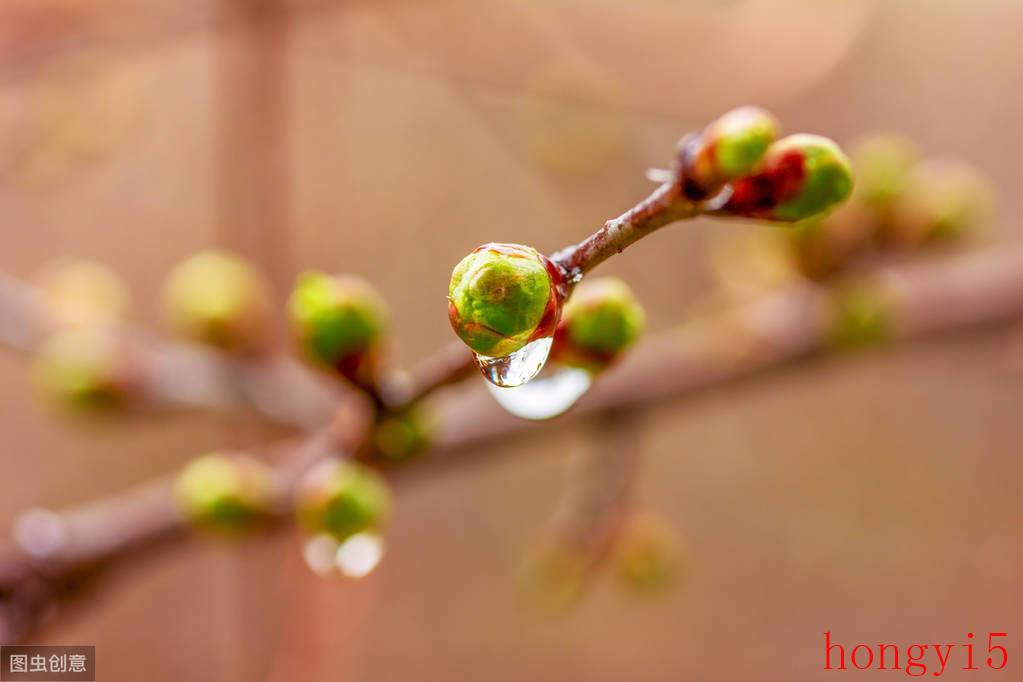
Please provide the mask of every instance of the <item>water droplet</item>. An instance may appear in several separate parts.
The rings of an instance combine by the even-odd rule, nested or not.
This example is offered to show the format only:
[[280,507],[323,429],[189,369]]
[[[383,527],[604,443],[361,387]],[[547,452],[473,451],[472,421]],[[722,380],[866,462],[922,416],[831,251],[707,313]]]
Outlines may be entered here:
[[512,414],[521,418],[535,420],[549,419],[563,413],[573,405],[587,392],[593,381],[592,375],[586,370],[574,368],[564,368],[556,370],[548,376],[543,376],[518,387],[500,387],[488,384],[487,387],[494,398],[503,408]]
[[338,544],[335,539],[328,535],[322,534],[309,539],[306,543],[303,552],[303,558],[311,570],[321,577],[329,575],[335,569],[335,558],[338,548]]
[[384,544],[381,537],[372,533],[359,533],[344,541],[337,550],[335,560],[336,565],[342,574],[350,578],[363,578],[373,571],[383,558],[384,550]]
[[496,358],[475,354],[476,361],[484,375],[492,384],[502,387],[516,387],[525,384],[535,377],[545,365],[553,342],[553,337],[544,337],[531,342],[519,350],[504,357]]

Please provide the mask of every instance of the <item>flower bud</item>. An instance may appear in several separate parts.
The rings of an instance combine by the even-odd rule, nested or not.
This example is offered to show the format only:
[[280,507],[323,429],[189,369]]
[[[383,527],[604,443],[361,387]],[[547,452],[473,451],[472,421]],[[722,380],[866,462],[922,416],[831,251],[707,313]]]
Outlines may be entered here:
[[829,301],[830,308],[827,333],[830,343],[836,348],[849,350],[883,343],[891,338],[895,323],[895,312],[893,302],[877,285],[862,281],[852,281],[840,284],[831,291]]
[[34,379],[39,390],[59,403],[76,410],[92,410],[117,407],[128,403],[137,392],[141,383],[137,366],[133,361],[131,349],[124,340],[110,329],[102,327],[82,327],[57,331],[47,338],[40,347],[35,358]]
[[378,366],[381,342],[388,325],[386,306],[377,291],[362,278],[351,275],[333,276],[313,271],[300,275],[288,304],[289,315],[293,334],[305,355],[315,362],[332,367],[358,386],[370,386],[375,382]]
[[424,452],[431,444],[435,425],[430,415],[420,408],[410,408],[399,413],[385,416],[375,425],[374,438],[375,451],[385,460],[392,462],[405,462]]
[[853,163],[856,173],[857,197],[873,209],[883,211],[903,192],[919,159],[918,151],[913,143],[901,137],[890,135],[875,135],[858,142],[853,149]]
[[257,349],[266,339],[271,307],[268,286],[260,273],[241,257],[227,251],[211,250],[199,253],[176,265],[169,274],[164,289],[164,306],[171,324],[180,335],[191,340],[230,351],[248,351]]
[[566,292],[563,275],[551,261],[531,247],[513,244],[488,243],[475,249],[454,268],[449,288],[449,320],[455,332],[467,346],[480,355],[491,357],[504,357],[522,348],[534,340],[551,336],[558,322],[561,304]]
[[78,259],[54,262],[48,265],[37,278],[40,288],[45,294],[49,313],[58,325],[83,326],[120,322],[128,312],[129,293],[118,275],[104,265],[91,261]]
[[713,194],[725,183],[752,172],[761,158],[780,133],[779,123],[771,114],[759,108],[748,106],[729,111],[706,127],[699,135],[685,140],[681,152],[681,159],[684,193],[695,200],[703,199]]
[[583,281],[578,285],[572,296],[565,304],[552,352],[555,360],[562,364],[595,372],[606,368],[639,338],[645,325],[645,313],[627,285],[621,280],[612,276]]
[[883,237],[891,243],[903,246],[914,246],[924,242],[938,242],[960,238],[980,227],[990,216],[994,202],[992,189],[987,179],[974,168],[964,163],[948,160],[935,160],[922,163],[912,175],[902,195],[895,200],[891,215],[891,220]]
[[388,484],[374,470],[350,461],[331,459],[321,463],[308,472],[299,487],[296,503],[296,511],[300,522],[311,532],[329,534],[340,542],[360,532],[378,530],[386,521],[391,511],[391,493]]
[[198,527],[229,533],[248,529],[270,514],[276,497],[273,479],[266,465],[245,455],[213,453],[202,456],[191,461],[178,476],[174,489],[176,502],[187,519]]
[[616,541],[612,555],[612,570],[626,586],[640,592],[658,592],[671,585],[678,575],[681,561],[681,552],[675,532],[659,517],[646,513],[631,515],[625,522]]
[[733,193],[722,209],[723,213],[760,219],[793,222],[813,217],[828,210],[848,197],[854,185],[850,162],[838,146],[827,138],[806,134],[790,135],[772,144],[762,159],[754,174],[737,179],[732,184]]

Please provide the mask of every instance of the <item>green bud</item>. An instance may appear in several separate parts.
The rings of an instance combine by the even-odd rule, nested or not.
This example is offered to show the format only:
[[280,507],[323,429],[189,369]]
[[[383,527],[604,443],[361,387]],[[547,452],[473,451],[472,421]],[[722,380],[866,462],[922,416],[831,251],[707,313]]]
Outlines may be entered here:
[[856,172],[857,195],[866,204],[876,209],[883,210],[905,190],[912,172],[919,160],[918,150],[913,143],[901,137],[890,135],[876,135],[863,139],[854,146],[852,155]]
[[138,391],[141,382],[130,349],[121,337],[108,328],[96,327],[79,327],[61,330],[52,334],[42,343],[35,358],[34,369],[35,383],[40,392],[64,406],[77,410],[92,410],[125,406]]
[[45,295],[49,314],[59,325],[74,326],[87,326],[120,322],[125,317],[129,304],[129,294],[120,277],[108,267],[91,260],[64,260],[49,264],[37,278],[38,285]]
[[979,171],[964,163],[948,160],[935,160],[922,163],[912,175],[905,191],[894,204],[888,237],[900,245],[913,246],[925,241],[936,242],[958,239],[975,231],[989,219],[994,201],[990,183]]
[[868,282],[856,281],[841,284],[834,288],[830,295],[830,325],[828,331],[828,336],[832,345],[840,349],[854,349],[883,343],[889,340],[893,334],[895,315],[893,303],[879,287]]
[[202,456],[191,461],[178,476],[174,486],[175,499],[182,512],[191,523],[205,529],[229,533],[248,529],[270,514],[275,500],[275,486],[269,469],[259,461],[243,455],[214,453]]
[[386,305],[373,287],[363,279],[352,275],[333,276],[310,270],[299,277],[288,304],[288,309],[293,333],[303,352],[313,361],[333,367],[358,385],[370,385],[375,378],[378,350],[388,325]]
[[298,519],[310,532],[329,534],[340,542],[363,531],[377,531],[386,522],[392,506],[390,488],[383,478],[373,470],[351,461],[331,459],[320,463],[305,476],[299,488],[296,504]]
[[659,592],[668,587],[677,579],[681,562],[681,552],[675,532],[661,518],[648,514],[633,514],[625,522],[615,543],[612,555],[612,569],[624,585],[638,592],[651,593]]
[[850,162],[838,146],[827,138],[806,134],[788,136],[772,144],[754,174],[732,182],[733,193],[723,208],[723,212],[739,216],[787,222],[796,222],[822,214],[848,198],[854,184]]
[[597,372],[605,368],[638,339],[645,325],[645,313],[627,285],[621,280],[612,276],[583,281],[578,285],[572,296],[565,305],[552,352],[559,363]]
[[431,444],[435,425],[430,415],[420,408],[412,408],[396,414],[388,415],[379,420],[375,427],[374,440],[376,452],[384,459],[391,462],[405,462],[424,452]]
[[490,243],[479,247],[463,259],[454,269],[449,288],[449,320],[456,334],[475,352],[490,357],[503,357],[521,349],[531,341],[552,335],[560,314],[560,275],[553,264],[534,249],[523,245]]
[[780,125],[772,115],[760,108],[748,106],[731,110],[705,128],[703,132],[693,140],[689,148],[683,148],[683,168],[687,193],[701,198],[712,193],[725,183],[752,172],[771,144],[780,133]]
[[194,341],[231,351],[244,351],[257,349],[266,340],[271,306],[267,284],[258,271],[242,258],[230,252],[213,250],[199,253],[174,266],[164,286],[164,305],[171,324],[181,336]]

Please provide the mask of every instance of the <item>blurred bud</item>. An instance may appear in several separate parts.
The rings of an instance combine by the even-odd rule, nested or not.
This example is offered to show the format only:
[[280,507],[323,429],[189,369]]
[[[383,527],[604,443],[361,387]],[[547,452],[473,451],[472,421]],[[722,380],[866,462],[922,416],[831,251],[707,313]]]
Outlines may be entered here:
[[611,558],[613,571],[626,586],[639,592],[654,593],[659,592],[672,585],[678,577],[681,563],[681,550],[675,531],[659,517],[646,513],[635,513],[627,518],[616,541]]
[[786,222],[795,222],[816,216],[832,208],[847,198],[854,186],[850,162],[837,144],[824,137],[806,134],[790,135],[772,144],[758,166],[754,174],[737,179],[732,183],[733,193],[723,208],[723,212],[738,216]]
[[475,249],[454,268],[449,288],[449,320],[456,334],[477,354],[492,357],[504,357],[522,348],[534,340],[551,336],[557,325],[564,293],[563,277],[554,264],[532,247],[513,244],[488,243]]
[[839,284],[830,292],[830,317],[828,336],[834,346],[841,349],[854,349],[884,343],[890,339],[894,330],[895,312],[893,302],[880,287],[872,283],[863,281],[851,281]]
[[191,460],[179,475],[175,483],[175,498],[184,515],[197,527],[228,533],[246,530],[270,514],[276,498],[273,478],[266,465],[245,455],[214,453]]
[[919,160],[918,150],[913,143],[901,137],[890,135],[876,135],[864,139],[854,145],[852,156],[856,175],[857,195],[866,204],[874,209],[883,211],[905,190],[912,172]]
[[922,163],[912,175],[904,192],[894,203],[890,224],[882,237],[897,245],[913,247],[925,242],[939,242],[961,238],[979,229],[990,218],[994,202],[992,189],[987,179],[973,167],[961,162],[946,160],[935,160]]
[[241,257],[226,251],[211,250],[199,253],[178,264],[171,270],[164,287],[164,305],[170,322],[180,335],[194,341],[231,351],[248,351],[257,349],[266,341],[271,307],[268,286],[259,272]]
[[37,278],[38,285],[45,294],[50,314],[59,325],[82,326],[113,323],[123,320],[128,310],[129,294],[119,276],[106,266],[92,261],[75,259],[60,261],[47,265]]
[[420,407],[405,410],[399,413],[385,416],[376,424],[374,435],[375,450],[383,459],[393,462],[403,462],[418,456],[430,446],[435,426],[430,414]]
[[732,300],[740,301],[769,292],[793,281],[799,274],[795,269],[785,232],[777,230],[765,230],[760,226],[751,225],[749,230],[715,230],[710,234],[709,251],[709,265],[715,278]]
[[129,345],[110,329],[101,327],[84,327],[61,330],[50,335],[40,347],[35,358],[34,377],[36,385],[40,391],[60,404],[78,410],[92,410],[122,406],[131,400],[139,390],[141,382]]
[[592,563],[588,561],[585,553],[564,543],[549,541],[535,551],[524,564],[521,576],[521,583],[527,598],[538,610],[551,614],[561,614],[567,612],[579,603],[584,595]]
[[308,472],[300,484],[296,501],[296,509],[299,521],[312,533],[326,533],[341,542],[358,533],[379,530],[387,520],[392,506],[390,488],[380,475],[370,468],[348,461],[332,459],[321,463]]
[[742,107],[730,111],[709,125],[697,136],[684,139],[681,155],[683,186],[686,195],[695,200],[703,199],[715,193],[725,183],[752,172],[769,147],[780,133],[780,125],[770,113],[755,107]]
[[358,386],[372,386],[375,382],[378,369],[380,349],[388,324],[388,313],[382,298],[374,288],[362,278],[351,275],[333,276],[310,270],[300,275],[289,301],[288,308],[293,334],[305,355],[314,361],[334,368],[343,376]]
[[612,277],[603,277],[581,282],[565,305],[555,339],[554,358],[561,364],[596,372],[605,369],[639,338],[645,326],[645,313],[630,289],[622,280]]
[[792,260],[800,272],[809,279],[819,280],[839,273],[870,247],[875,225],[874,217],[865,205],[855,202],[847,202],[828,215],[800,222],[785,233]]

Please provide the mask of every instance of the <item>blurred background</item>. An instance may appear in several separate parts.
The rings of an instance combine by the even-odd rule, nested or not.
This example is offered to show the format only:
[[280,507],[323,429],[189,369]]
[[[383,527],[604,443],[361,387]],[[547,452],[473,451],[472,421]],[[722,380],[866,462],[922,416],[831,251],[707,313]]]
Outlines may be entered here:
[[[159,286],[170,265],[210,244],[233,248],[262,265],[281,300],[304,267],[362,274],[378,286],[394,310],[393,361],[406,367],[450,340],[443,296],[452,265],[483,241],[522,241],[548,253],[578,240],[646,194],[645,169],[667,164],[677,139],[733,105],[758,104],[776,112],[788,131],[816,132],[844,142],[877,130],[907,134],[927,153],[967,159],[991,177],[1000,203],[992,240],[1018,239],[1023,197],[1013,186],[1023,154],[1023,4],[1014,0],[347,0],[3,0],[0,14],[0,269],[28,279],[57,257],[84,256],[109,264],[130,281],[137,321],[160,330]],[[825,629],[844,642],[963,642],[967,632],[1008,631],[1010,672],[1021,627],[1023,380],[1023,329],[1001,328],[813,364],[641,413],[641,500],[673,523],[685,552],[684,576],[669,593],[635,598],[602,579],[578,608],[558,618],[541,617],[523,605],[516,578],[521,560],[541,536],[568,480],[569,460],[593,446],[592,424],[576,419],[495,448],[498,456],[420,477],[401,487],[386,562],[362,582],[323,581],[306,569],[297,532],[231,547],[202,541],[124,577],[105,597],[47,632],[41,643],[97,645],[101,680],[544,680],[820,679]],[[174,469],[200,451],[265,442],[274,432],[243,419],[195,415],[95,424],[61,420],[32,396],[23,358],[0,354],[0,526],[28,506],[77,504]],[[627,280],[647,309],[651,330],[664,329],[702,305],[715,284],[706,253],[720,234],[755,229],[741,224],[700,221],[668,229],[601,267]],[[975,679],[1005,679],[982,669]]]

